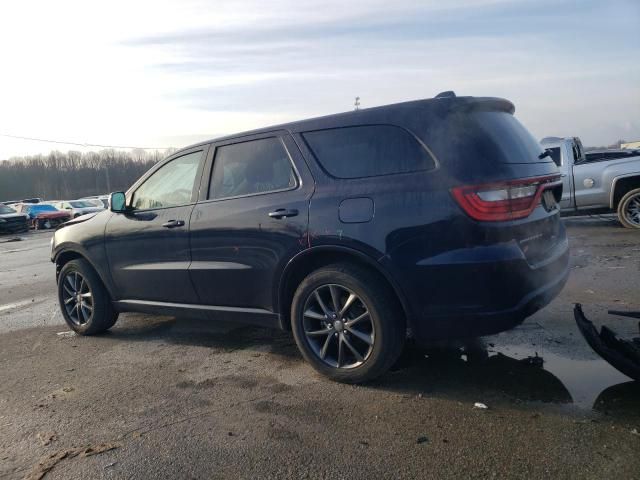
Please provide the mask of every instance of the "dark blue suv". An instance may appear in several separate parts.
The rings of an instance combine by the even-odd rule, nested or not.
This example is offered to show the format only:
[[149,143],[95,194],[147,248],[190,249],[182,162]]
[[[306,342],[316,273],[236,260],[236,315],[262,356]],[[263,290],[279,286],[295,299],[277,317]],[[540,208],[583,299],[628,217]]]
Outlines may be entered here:
[[361,382],[382,374],[396,361],[408,332],[421,341],[484,335],[511,328],[548,303],[562,289],[568,274],[568,241],[557,210],[562,188],[557,167],[514,116],[514,105],[504,99],[459,97],[449,92],[433,98],[315,118],[213,140],[183,149],[156,165],[125,193],[112,193],[111,210],[73,220],[56,231],[52,246],[62,312],[70,327],[81,335],[100,333],[114,325],[119,312],[136,311],[248,323],[291,330],[304,357],[320,372],[338,381]]

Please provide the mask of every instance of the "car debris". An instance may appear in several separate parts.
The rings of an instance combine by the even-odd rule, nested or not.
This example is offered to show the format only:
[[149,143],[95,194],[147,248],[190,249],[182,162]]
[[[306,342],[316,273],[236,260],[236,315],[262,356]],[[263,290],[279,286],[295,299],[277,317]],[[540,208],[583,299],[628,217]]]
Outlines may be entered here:
[[[574,316],[578,327],[581,333],[591,348],[616,369],[635,380],[640,382],[640,323],[639,326],[639,336],[631,339],[625,339],[621,338],[610,328],[605,325],[602,326],[599,333],[593,323],[587,319],[582,310],[581,304],[577,303],[574,308]],[[629,312],[609,310],[608,314],[640,319],[640,312]]]
[[24,478],[27,480],[40,480],[59,463],[64,460],[73,458],[78,456],[85,457],[96,455],[115,449],[120,448],[122,444],[116,443],[105,443],[84,447],[80,447],[64,449],[42,458]]
[[76,336],[75,332],[73,331],[64,331],[60,332],[57,332],[56,335],[61,338],[67,338]]

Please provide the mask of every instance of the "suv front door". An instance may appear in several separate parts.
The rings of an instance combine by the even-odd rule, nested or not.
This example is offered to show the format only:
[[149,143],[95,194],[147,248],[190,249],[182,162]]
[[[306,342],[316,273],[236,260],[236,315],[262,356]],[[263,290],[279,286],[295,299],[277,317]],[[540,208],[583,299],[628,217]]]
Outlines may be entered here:
[[118,292],[118,300],[194,304],[199,302],[190,280],[188,270],[191,259],[189,244],[189,223],[192,211],[198,195],[198,188],[208,148],[204,146],[192,149],[168,160],[137,182],[127,195],[127,204],[132,209],[125,213],[115,213],[106,225],[105,234],[106,251],[112,278]]
[[314,189],[313,179],[295,143],[286,132],[275,132],[217,143],[209,154],[203,182],[207,187],[201,189],[201,200],[195,207],[191,221],[192,264],[189,271],[201,303],[210,306],[218,319],[236,315],[237,319],[257,323],[267,323],[273,320],[274,297],[283,268],[294,255],[307,247],[308,211],[309,201]]

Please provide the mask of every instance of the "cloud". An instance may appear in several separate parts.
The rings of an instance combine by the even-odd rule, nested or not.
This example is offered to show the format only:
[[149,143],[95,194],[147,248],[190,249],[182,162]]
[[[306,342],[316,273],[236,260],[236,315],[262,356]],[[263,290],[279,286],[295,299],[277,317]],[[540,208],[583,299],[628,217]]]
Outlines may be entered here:
[[[640,4],[632,0],[604,2],[585,0],[577,7],[573,1],[475,0],[440,1],[372,0],[367,2],[274,0],[267,3],[256,0],[181,1],[121,0],[97,4],[78,1],[62,2],[16,2],[2,8],[3,28],[0,32],[0,59],[5,73],[0,81],[0,132],[33,137],[62,138],[83,143],[177,146],[182,142],[350,109],[357,94],[365,107],[430,96],[453,88],[459,94],[505,96],[516,103],[516,113],[536,135],[561,134],[583,136],[586,144],[610,143],[621,135],[640,137],[636,117],[640,102],[640,68],[635,60],[640,44],[637,32]],[[5,143],[0,137],[0,158],[32,151],[20,151],[20,142]]]

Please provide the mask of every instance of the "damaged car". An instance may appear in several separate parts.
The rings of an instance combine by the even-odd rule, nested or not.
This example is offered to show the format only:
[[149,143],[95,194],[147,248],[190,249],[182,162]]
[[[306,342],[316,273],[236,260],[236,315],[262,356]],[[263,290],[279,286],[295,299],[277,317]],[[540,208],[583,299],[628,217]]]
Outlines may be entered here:
[[[574,306],[574,318],[581,333],[591,348],[616,369],[636,381],[640,381],[640,321],[638,325],[638,337],[623,338],[612,328],[603,324],[599,332],[595,326],[584,314],[581,303]],[[610,315],[626,317],[640,320],[640,311],[627,312],[609,310]]]
[[24,203],[19,206],[19,211],[28,215],[31,223],[31,227],[35,229],[50,229],[58,226],[71,219],[71,214],[65,211],[59,210],[52,205],[42,203],[30,204]]
[[432,98],[309,119],[211,140],[180,150],[152,168],[127,191],[111,194],[110,209],[89,218],[81,217],[58,229],[53,237],[51,259],[55,263],[60,308],[68,326],[80,335],[98,334],[114,326],[120,312],[135,311],[215,321],[234,321],[291,330],[302,355],[317,371],[337,381],[354,383],[370,380],[386,372],[400,356],[408,332],[419,341],[480,336],[512,328],[552,300],[561,291],[569,273],[569,248],[558,205],[563,192],[559,169],[515,116],[513,103],[499,98],[458,97],[450,91]]
[[64,201],[54,202],[53,204],[57,209],[69,212],[73,218],[76,218],[83,215],[102,211],[104,209],[103,205],[99,206],[88,200],[71,200],[69,201]]

